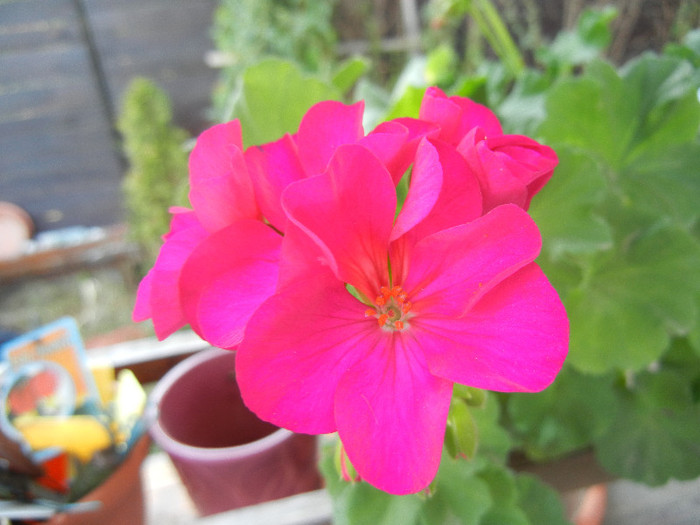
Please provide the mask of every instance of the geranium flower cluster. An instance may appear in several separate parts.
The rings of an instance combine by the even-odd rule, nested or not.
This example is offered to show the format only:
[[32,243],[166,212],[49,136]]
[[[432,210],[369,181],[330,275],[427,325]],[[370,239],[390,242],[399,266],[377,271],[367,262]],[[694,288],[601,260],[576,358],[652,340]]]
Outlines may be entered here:
[[366,135],[362,129],[363,103],[320,102],[308,111],[295,134],[244,150],[238,121],[215,126],[201,134],[190,157],[191,209],[173,209],[172,225],[155,265],[139,286],[134,319],[151,319],[159,339],[186,325],[214,346],[236,350],[236,375],[245,403],[262,419],[300,433],[338,433],[347,456],[362,479],[391,494],[419,492],[430,483],[438,469],[454,382],[495,391],[538,391],[548,387],[560,369],[568,350],[568,319],[559,297],[535,262],[542,244],[538,228],[526,211],[532,198],[551,177],[558,160],[552,149],[524,136],[504,134],[496,116],[487,108],[463,97],[448,97],[437,88],[427,89],[417,118],[401,118],[385,122]]

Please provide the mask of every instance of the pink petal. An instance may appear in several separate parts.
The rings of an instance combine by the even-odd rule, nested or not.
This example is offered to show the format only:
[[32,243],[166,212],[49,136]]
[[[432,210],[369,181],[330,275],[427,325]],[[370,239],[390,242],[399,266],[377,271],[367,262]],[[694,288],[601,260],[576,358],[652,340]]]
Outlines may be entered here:
[[532,198],[546,183],[551,177],[558,160],[555,152],[549,147],[542,145],[527,137],[515,135],[503,135],[482,139],[480,134],[469,133],[458,146],[458,150],[463,156],[479,179],[484,197],[484,208],[488,210],[505,203],[513,203],[527,209]]
[[453,145],[457,145],[460,140],[471,130],[476,127],[482,128],[488,136],[494,136],[502,134],[502,130],[499,120],[490,109],[467,98],[454,96],[449,98],[438,88],[432,87],[427,89],[422,102],[419,115],[421,119],[439,124],[441,128],[439,138]]
[[363,480],[386,492],[399,495],[418,492],[426,487],[433,479],[439,467],[447,415],[452,392],[452,382],[437,378],[429,372],[423,354],[411,339],[396,332],[381,332],[382,341],[353,365],[341,378],[335,398],[336,403],[335,414],[339,435],[349,458]]
[[493,137],[489,137],[485,140],[489,148],[497,154],[504,157],[506,165],[510,171],[526,188],[527,195],[525,209],[529,206],[530,201],[535,194],[549,181],[558,162],[558,158],[555,152],[550,147],[543,145],[528,137],[517,135],[504,135]]
[[431,143],[423,139],[417,149],[411,175],[411,181],[408,193],[402,209],[397,218],[391,234],[391,240],[395,240],[403,235],[426,217],[433,208],[440,195],[443,181],[442,170],[437,151]]
[[504,279],[535,259],[541,247],[541,238],[536,225],[525,211],[513,205],[503,205],[475,221],[442,231],[425,238],[414,247],[409,263],[408,276],[402,285],[413,305],[413,310],[416,314],[434,316],[460,316],[480,297]]
[[365,318],[364,313],[366,307],[347,292],[342,284],[335,280],[333,286],[325,286],[329,280],[321,274],[330,273],[327,269],[320,268],[321,279],[315,280],[312,276],[288,287],[265,302],[249,321],[245,335],[236,356],[236,374],[241,393],[248,407],[262,419],[294,431],[313,434],[334,432],[336,428],[333,407],[334,392],[343,374],[377,344],[377,338],[382,334],[374,318]]
[[171,230],[166,239],[152,268],[139,286],[134,314],[136,320],[142,320],[151,317],[156,335],[161,340],[167,337],[187,323],[182,307],[178,290],[178,283],[183,266],[195,248],[207,235],[207,231],[198,223],[188,221],[194,214],[186,214],[182,216],[175,215],[171,223]]
[[453,142],[458,139],[458,134],[460,127],[460,120],[462,112],[458,104],[452,101],[438,88],[434,87],[427,88],[422,101],[418,117],[422,120],[440,125],[440,131],[439,138],[444,141]]
[[257,307],[276,290],[279,252],[282,237],[260,221],[241,220],[211,235],[198,245],[184,265],[179,283],[181,299],[185,316],[194,330],[204,339],[216,346],[230,349],[240,341],[246,323]]
[[312,106],[302,119],[296,138],[302,163],[308,176],[319,174],[325,170],[336,148],[341,145],[355,143],[365,135],[362,125],[362,117],[365,103],[359,102],[349,106],[337,101],[325,101]]
[[281,196],[284,189],[293,182],[306,177],[294,139],[290,135],[286,135],[277,141],[259,146],[252,146],[245,151],[244,156],[248,169],[263,216],[279,231],[284,231],[286,224],[286,217],[281,205]]
[[439,197],[431,211],[412,231],[412,235],[419,239],[438,231],[471,221],[482,215],[482,196],[478,180],[462,157],[453,146],[440,141],[434,141],[433,144],[439,156],[439,161],[442,168],[442,185]]
[[219,124],[203,132],[198,139],[189,159],[190,179],[191,187],[189,197],[200,221],[209,231],[213,232],[226,226],[239,219],[250,218],[258,218],[260,214],[255,198],[253,187],[242,154],[240,122],[235,121],[224,124]]
[[340,281],[351,284],[367,295],[376,296],[378,287],[388,283],[387,251],[396,205],[396,193],[390,175],[375,156],[364,147],[357,145],[346,145],[338,148],[330,163],[327,173],[294,183],[288,187],[283,196],[283,204],[289,218],[321,247],[325,262],[334,272]]
[[461,318],[416,317],[411,327],[419,344],[426,354],[430,369],[434,374],[456,382],[484,389],[507,392],[516,391],[536,392],[544,389],[552,382],[562,366],[568,350],[568,322],[564,308],[556,292],[537,265],[531,263],[495,287],[480,300]]
[[152,286],[153,270],[151,269],[142,279],[139,284],[137,290],[134,309],[132,313],[132,320],[136,322],[141,322],[150,318],[152,314],[150,301],[151,297]]
[[[371,150],[380,158],[391,174],[395,185],[399,183],[405,172],[413,162],[418,145],[423,137],[430,138],[438,137],[439,129],[435,124],[411,118],[398,118],[380,124],[360,142]],[[396,150],[384,145],[388,141],[393,140],[401,139],[400,149]]]
[[494,137],[502,135],[502,128],[499,120],[493,112],[488,108],[467,98],[454,96],[449,99],[461,107],[462,112],[462,116],[458,133],[458,137],[462,137],[472,129],[476,127],[483,129],[488,137]]

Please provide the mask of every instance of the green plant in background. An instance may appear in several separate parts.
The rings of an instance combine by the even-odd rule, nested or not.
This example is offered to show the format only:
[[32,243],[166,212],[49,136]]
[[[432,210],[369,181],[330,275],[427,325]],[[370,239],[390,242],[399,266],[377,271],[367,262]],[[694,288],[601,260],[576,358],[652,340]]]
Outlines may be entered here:
[[601,57],[611,41],[612,9],[585,10],[573,30],[561,32],[550,47],[535,54],[537,63],[516,73],[501,61],[485,61],[473,71],[461,71],[458,56],[443,46],[408,64],[403,77],[391,91],[374,85],[370,101],[378,119],[417,115],[424,88],[437,81],[451,94],[466,95],[493,106],[508,132],[529,134],[556,149],[561,161],[547,187],[534,199],[530,211],[542,231],[544,246],[539,262],[565,302],[571,323],[571,350],[564,369],[551,388],[539,394],[488,395],[483,405],[469,408],[480,436],[478,452],[468,462],[445,456],[430,496],[388,496],[364,484],[338,482],[329,452],[323,463],[337,523],[403,523],[532,524],[565,522],[555,494],[538,480],[513,473],[506,461],[511,450],[523,451],[534,461],[553,460],[577,451],[591,448],[600,464],[611,474],[652,485],[700,477],[700,181],[700,30],[688,32],[682,42],[670,44],[662,54],[646,53],[617,68]]
[[137,242],[143,251],[143,267],[150,267],[158,254],[161,235],[169,229],[170,217],[167,207],[187,204],[188,176],[188,153],[184,146],[189,137],[187,132],[173,125],[171,105],[168,95],[150,80],[143,78],[133,80],[126,92],[118,126],[123,139],[123,149],[130,166],[124,180],[123,189],[130,237]]
[[[498,60],[461,56],[452,42],[442,42],[424,56],[410,60],[396,83],[388,87],[360,79],[367,70],[367,62],[356,58],[338,65],[324,50],[335,44],[330,23],[331,2],[224,0],[213,29],[220,51],[236,50],[235,63],[225,69],[216,104],[217,120],[240,119],[245,145],[265,143],[294,130],[309,106],[323,99],[345,100],[356,83],[355,97],[365,99],[366,132],[383,119],[417,115],[425,86],[438,85],[450,94],[470,97],[495,109],[507,133],[525,133],[555,148],[561,160],[553,178],[532,203],[530,211],[542,231],[544,246],[539,261],[566,304],[571,323],[571,352],[564,370],[551,388],[540,394],[487,395],[465,403],[479,435],[479,448],[468,461],[445,455],[430,495],[390,496],[362,483],[344,483],[337,478],[332,451],[324,454],[322,465],[334,503],[334,523],[475,524],[565,524],[557,494],[535,478],[514,473],[507,464],[510,451],[523,451],[533,460],[551,460],[582,449],[593,449],[601,465],[613,474],[651,484],[700,476],[700,179],[700,102],[700,30],[692,31],[660,54],[647,53],[618,68],[602,58],[612,39],[613,9],[585,10],[572,30],[561,31],[550,46],[534,49],[529,67],[489,0],[436,0],[453,19],[471,16],[480,38],[491,46]],[[120,124],[132,170],[125,185],[134,231],[154,247],[170,220],[164,210],[179,199],[183,205],[187,170],[184,133],[171,126],[169,106],[155,88],[142,81],[130,90]],[[470,449],[470,444],[452,443],[452,448]]]
[[223,66],[218,84],[213,97],[214,121],[230,121],[239,74],[246,68],[255,64],[268,57],[275,57],[295,61],[304,71],[322,73],[329,71],[335,58],[336,34],[331,21],[336,0],[329,1],[301,0],[221,0],[215,13],[212,35]]

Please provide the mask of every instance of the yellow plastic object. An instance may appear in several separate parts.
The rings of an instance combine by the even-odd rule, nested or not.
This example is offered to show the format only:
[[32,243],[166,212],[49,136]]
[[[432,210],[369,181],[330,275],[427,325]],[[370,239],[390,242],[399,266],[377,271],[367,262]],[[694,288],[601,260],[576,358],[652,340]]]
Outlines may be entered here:
[[70,417],[50,416],[33,416],[17,418],[13,423],[22,435],[32,450],[40,450],[51,447],[58,447],[84,462],[89,461],[96,452],[112,445],[112,438],[107,428],[94,417],[89,415],[75,415]]
[[94,378],[102,406],[106,406],[113,399],[115,390],[115,373],[114,368],[108,366],[92,367],[91,372]]

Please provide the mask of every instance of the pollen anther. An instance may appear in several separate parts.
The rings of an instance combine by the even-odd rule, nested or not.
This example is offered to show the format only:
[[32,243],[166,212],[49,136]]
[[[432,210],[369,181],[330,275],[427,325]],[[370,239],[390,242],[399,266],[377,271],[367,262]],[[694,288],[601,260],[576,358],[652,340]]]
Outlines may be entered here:
[[365,312],[365,317],[375,317],[380,327],[386,329],[402,331],[408,327],[406,321],[413,315],[408,313],[413,305],[407,301],[407,295],[401,286],[396,285],[392,287],[382,286],[379,290],[380,294],[375,299],[376,308],[368,308]]

